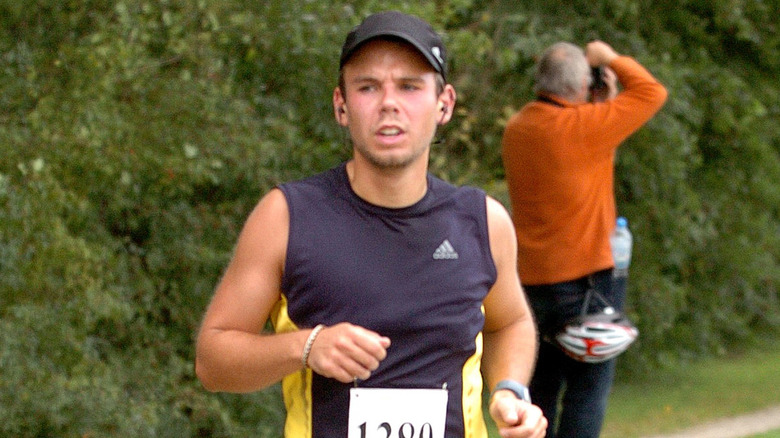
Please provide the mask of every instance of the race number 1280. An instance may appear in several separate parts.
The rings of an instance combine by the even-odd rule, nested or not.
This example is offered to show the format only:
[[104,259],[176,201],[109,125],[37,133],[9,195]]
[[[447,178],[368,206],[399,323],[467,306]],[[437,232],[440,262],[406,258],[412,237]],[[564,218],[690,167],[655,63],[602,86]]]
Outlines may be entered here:
[[351,388],[350,393],[349,426],[348,438],[443,438],[446,418],[447,396],[447,389],[396,389],[374,388]]
[[[397,431],[397,436],[391,424],[387,422],[382,422],[377,428],[376,435],[371,435],[372,438],[375,436],[385,438],[395,437],[402,438],[431,438],[434,436],[433,427],[430,423],[425,423],[421,425],[418,435],[414,425],[411,423],[405,423],[401,424]],[[367,423],[364,422],[359,426],[361,438],[368,438]]]

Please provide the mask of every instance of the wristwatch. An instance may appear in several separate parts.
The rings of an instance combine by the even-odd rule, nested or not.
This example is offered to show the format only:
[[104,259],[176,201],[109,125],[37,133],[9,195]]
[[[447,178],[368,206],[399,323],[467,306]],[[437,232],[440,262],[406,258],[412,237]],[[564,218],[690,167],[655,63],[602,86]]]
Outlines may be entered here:
[[496,391],[505,389],[511,391],[515,394],[518,399],[531,403],[531,399],[529,389],[524,385],[514,380],[505,379],[507,380],[502,380],[496,385],[491,394],[491,398]]

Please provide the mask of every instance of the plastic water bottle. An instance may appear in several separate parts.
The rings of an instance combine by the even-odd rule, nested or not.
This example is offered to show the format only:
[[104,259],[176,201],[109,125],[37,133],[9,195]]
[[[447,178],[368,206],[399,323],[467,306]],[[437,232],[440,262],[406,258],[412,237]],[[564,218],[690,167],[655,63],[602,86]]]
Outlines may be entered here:
[[631,233],[628,227],[628,223],[626,217],[618,217],[616,221],[616,225],[615,229],[610,237],[610,242],[612,250],[615,267],[613,271],[613,276],[617,278],[624,278],[628,276],[628,269],[631,261],[633,238]]

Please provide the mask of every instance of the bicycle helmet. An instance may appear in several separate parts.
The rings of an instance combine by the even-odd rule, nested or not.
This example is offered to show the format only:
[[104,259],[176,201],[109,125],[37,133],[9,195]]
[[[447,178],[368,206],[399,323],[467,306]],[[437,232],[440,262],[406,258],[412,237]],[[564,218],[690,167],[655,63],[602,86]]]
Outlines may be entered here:
[[[594,287],[592,277],[588,278],[589,285],[579,315],[568,320],[556,333],[552,342],[562,349],[564,353],[578,361],[588,363],[599,363],[613,358],[624,352],[638,337],[638,330],[625,315],[616,311],[609,301],[600,294]],[[590,313],[591,301],[595,298],[603,307],[596,305],[598,310],[594,313]]]
[[555,340],[559,347],[568,355],[578,361],[588,363],[599,363],[615,357],[624,352],[638,337],[638,329],[621,313],[616,311],[611,307],[606,307],[599,313],[581,315],[567,322],[561,330],[555,335]]

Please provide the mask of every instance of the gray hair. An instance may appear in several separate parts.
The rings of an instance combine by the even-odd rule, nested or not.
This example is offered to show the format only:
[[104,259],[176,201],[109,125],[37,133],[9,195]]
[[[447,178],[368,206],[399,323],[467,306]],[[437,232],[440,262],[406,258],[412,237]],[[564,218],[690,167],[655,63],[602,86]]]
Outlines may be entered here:
[[590,79],[590,68],[582,48],[567,42],[558,42],[549,47],[543,54],[536,67],[534,91],[537,94],[553,94],[572,101],[580,91],[584,79]]

